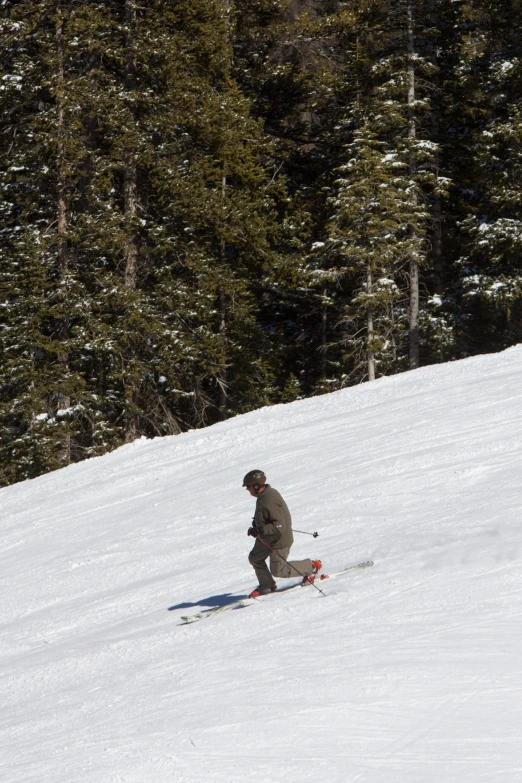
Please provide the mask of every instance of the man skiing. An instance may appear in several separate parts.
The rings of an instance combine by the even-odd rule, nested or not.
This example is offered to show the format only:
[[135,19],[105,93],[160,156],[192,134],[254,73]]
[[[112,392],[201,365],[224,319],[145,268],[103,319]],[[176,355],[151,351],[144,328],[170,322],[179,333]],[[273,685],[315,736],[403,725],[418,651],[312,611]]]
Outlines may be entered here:
[[[256,597],[273,592],[278,588],[272,576],[283,578],[303,576],[302,584],[313,583],[322,565],[321,560],[305,560],[288,562],[287,558],[293,543],[292,522],[288,507],[279,492],[266,483],[266,477],[262,470],[251,470],[244,476],[243,485],[256,500],[256,506],[253,524],[248,530],[248,534],[256,538],[255,544],[249,555],[249,561],[256,573],[259,583],[258,587],[251,592],[250,597]],[[268,556],[270,560],[270,571],[265,563]]]

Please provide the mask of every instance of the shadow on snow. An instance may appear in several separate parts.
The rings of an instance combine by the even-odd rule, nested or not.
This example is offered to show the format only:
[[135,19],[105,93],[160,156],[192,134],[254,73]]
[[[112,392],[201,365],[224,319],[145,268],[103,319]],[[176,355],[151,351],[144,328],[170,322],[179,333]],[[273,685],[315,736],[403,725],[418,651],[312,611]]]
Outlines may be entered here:
[[248,596],[244,594],[240,595],[233,595],[228,593],[202,599],[194,603],[186,602],[168,607],[168,611],[201,607],[217,608],[232,604],[240,600],[247,598]]

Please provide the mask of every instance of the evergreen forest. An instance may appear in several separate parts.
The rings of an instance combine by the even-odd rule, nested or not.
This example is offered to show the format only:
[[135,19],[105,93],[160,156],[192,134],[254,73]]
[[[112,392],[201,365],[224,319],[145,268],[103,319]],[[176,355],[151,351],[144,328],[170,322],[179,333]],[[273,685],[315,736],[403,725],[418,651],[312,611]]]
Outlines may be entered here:
[[139,0],[0,0],[0,485],[7,485],[110,450],[135,438],[178,434],[266,405],[287,402],[430,364],[503,349],[522,340],[522,5],[520,0]]

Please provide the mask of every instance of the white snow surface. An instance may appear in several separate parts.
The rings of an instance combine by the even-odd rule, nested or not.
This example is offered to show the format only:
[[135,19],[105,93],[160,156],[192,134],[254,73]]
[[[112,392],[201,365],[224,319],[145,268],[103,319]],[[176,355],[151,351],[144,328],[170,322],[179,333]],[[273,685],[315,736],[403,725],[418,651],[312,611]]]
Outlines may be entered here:
[[[1,641],[0,782],[7,783],[227,783],[294,781],[305,783],[511,783],[522,780],[522,484],[522,345],[504,352],[427,368],[288,405],[268,407],[206,429],[162,439],[137,441],[110,454],[1,490]],[[325,597],[311,587],[271,596],[189,626],[181,625],[181,616],[226,603],[249,592],[257,583],[246,556],[253,542],[246,534],[256,503],[240,485],[245,471],[261,467],[290,505],[296,529],[320,532],[318,539],[296,533],[292,557],[321,557],[325,573],[372,558],[376,565],[323,583]]]

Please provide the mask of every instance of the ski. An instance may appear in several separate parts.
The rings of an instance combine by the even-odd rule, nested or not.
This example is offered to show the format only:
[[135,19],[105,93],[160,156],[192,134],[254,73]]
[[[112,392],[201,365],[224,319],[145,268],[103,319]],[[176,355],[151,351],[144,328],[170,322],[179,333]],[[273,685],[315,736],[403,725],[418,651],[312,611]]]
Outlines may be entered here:
[[[298,583],[296,584],[281,588],[272,593],[256,598],[245,597],[226,605],[217,607],[199,612],[193,615],[180,617],[184,626],[201,620],[207,619],[225,611],[239,609],[247,607],[251,605],[255,602],[283,592],[287,592],[298,588],[310,586],[312,583],[304,584]],[[342,570],[329,575],[324,575],[316,580],[319,585],[330,579],[336,578],[349,572],[373,566],[373,561],[369,560],[353,565],[349,566]]]

